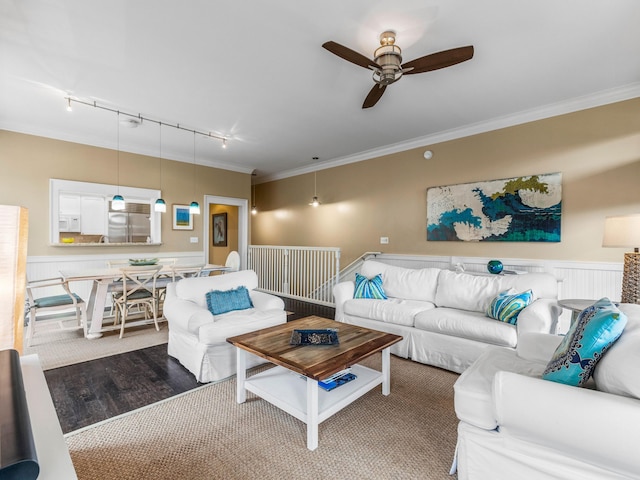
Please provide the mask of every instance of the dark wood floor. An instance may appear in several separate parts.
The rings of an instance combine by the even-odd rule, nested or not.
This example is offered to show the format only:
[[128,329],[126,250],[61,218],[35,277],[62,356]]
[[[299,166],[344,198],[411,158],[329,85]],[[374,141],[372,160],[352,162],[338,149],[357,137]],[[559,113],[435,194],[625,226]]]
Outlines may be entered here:
[[[63,432],[66,433],[170,397],[202,385],[196,381],[193,375],[178,362],[167,354],[167,345],[164,344],[135,351],[45,371],[45,375]],[[332,308],[290,299],[283,298],[288,315],[288,322],[311,314],[333,319],[336,311]]]

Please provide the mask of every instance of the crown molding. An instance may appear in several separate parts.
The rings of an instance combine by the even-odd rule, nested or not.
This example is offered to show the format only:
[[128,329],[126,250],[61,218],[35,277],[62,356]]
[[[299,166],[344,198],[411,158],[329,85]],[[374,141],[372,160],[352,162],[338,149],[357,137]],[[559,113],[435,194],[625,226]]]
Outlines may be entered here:
[[640,81],[622,87],[602,91],[539,107],[441,132],[378,148],[343,157],[333,159],[279,173],[256,178],[254,183],[258,184],[278,180],[384,156],[447,141],[453,140],[548,118],[640,97]]

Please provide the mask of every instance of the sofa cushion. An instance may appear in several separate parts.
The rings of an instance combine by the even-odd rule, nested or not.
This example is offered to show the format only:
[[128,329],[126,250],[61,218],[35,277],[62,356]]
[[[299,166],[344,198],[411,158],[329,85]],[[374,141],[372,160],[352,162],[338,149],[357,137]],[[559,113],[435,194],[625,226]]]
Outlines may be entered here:
[[383,286],[382,278],[380,274],[375,275],[374,277],[370,279],[356,272],[355,278],[354,298],[377,299],[387,299]]
[[456,414],[458,419],[483,429],[492,430],[498,426],[494,411],[493,392],[493,380],[496,373],[502,370],[539,378],[544,370],[546,363],[526,360],[517,356],[514,351],[494,347],[487,350],[458,378],[454,385],[454,402]]
[[441,270],[438,280],[435,302],[438,307],[446,307],[485,313],[492,299],[500,292],[504,290],[502,283],[503,276],[499,276],[475,275],[463,273],[458,273],[446,270]]
[[218,315],[237,310],[245,310],[253,307],[247,288],[243,286],[232,289],[223,291],[217,290],[212,290],[206,294],[207,308],[214,315]]
[[349,315],[370,319],[383,322],[406,326],[413,326],[415,317],[418,313],[435,308],[434,303],[394,298],[388,298],[387,300],[365,299],[355,299],[347,300],[344,305],[344,312]]
[[199,328],[197,333],[199,342],[207,345],[211,345],[221,343],[226,343],[226,339],[230,337],[281,324],[286,321],[286,313],[282,310],[270,310],[262,311],[255,309],[246,309],[248,310],[232,311],[215,317],[215,322],[203,325]]
[[627,317],[627,323],[622,334],[597,364],[593,376],[598,390],[614,394],[640,399],[640,305],[630,304],[622,304],[618,307]]
[[610,346],[619,338],[625,327],[627,320],[626,315],[619,310],[608,298],[603,298],[581,312],[556,350],[543,375],[543,379],[575,386],[581,386],[589,380],[597,363]]
[[531,289],[524,292],[517,293],[512,288],[498,294],[490,303],[487,313],[489,317],[497,320],[515,325],[517,322],[518,313],[531,303],[533,295]]
[[489,318],[483,313],[466,311],[450,308],[437,308],[421,312],[415,316],[415,328],[451,336],[464,338],[481,342],[500,346],[513,347],[517,346],[517,331],[515,326],[508,323],[498,322]]
[[378,274],[382,275],[384,291],[388,297],[403,298],[409,300],[415,300],[435,303],[435,297],[438,278],[441,269],[437,268],[432,268],[414,269],[394,266],[370,260],[363,262],[360,273],[366,277],[371,278]]
[[245,286],[249,291],[258,287],[257,274],[252,270],[244,270],[221,275],[202,277],[195,277],[183,279],[177,282],[175,291],[177,296],[184,299],[189,300],[206,309],[206,293],[212,290],[227,290],[235,288],[239,286]]

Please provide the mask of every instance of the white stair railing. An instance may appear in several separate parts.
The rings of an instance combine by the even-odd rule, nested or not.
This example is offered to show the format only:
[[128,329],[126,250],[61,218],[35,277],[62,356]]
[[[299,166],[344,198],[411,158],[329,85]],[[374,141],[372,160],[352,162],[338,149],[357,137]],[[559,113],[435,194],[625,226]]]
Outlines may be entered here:
[[339,282],[340,262],[340,249],[336,247],[269,246],[253,245],[248,248],[248,268],[254,270],[258,277],[258,283],[259,289],[265,292],[329,306],[334,305],[332,290],[334,285]]

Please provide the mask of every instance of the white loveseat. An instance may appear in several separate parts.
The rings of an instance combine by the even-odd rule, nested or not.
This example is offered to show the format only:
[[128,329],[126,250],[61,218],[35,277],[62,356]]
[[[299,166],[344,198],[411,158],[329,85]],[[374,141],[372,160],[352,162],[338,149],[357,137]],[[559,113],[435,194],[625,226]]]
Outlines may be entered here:
[[619,309],[627,315],[627,324],[621,336],[596,364],[593,379],[583,388],[543,380],[541,376],[562,337],[553,335],[527,334],[521,338],[516,351],[493,349],[486,352],[460,376],[455,385],[455,410],[460,421],[458,428],[457,463],[459,480],[536,480],[540,479],[571,480],[640,479],[640,328],[640,305],[621,304]]
[[[519,336],[526,332],[555,333],[560,309],[557,305],[557,281],[551,274],[535,273],[519,275],[477,275],[436,268],[413,269],[394,266],[368,259],[361,267],[361,274],[370,279],[381,273],[386,300],[354,299],[354,281],[341,282],[333,288],[336,308],[335,320],[404,336],[403,340],[390,348],[395,355],[461,373],[490,346],[498,346],[508,350],[516,349]],[[518,314],[517,326],[496,320],[485,315],[487,308],[494,296],[510,288],[520,292],[532,289],[535,300]]]
[[[278,297],[255,290],[258,284],[256,273],[250,269],[223,275],[203,277],[187,278],[168,285],[163,309],[169,329],[168,354],[179,360],[182,365],[195,375],[197,381],[205,383],[228,377],[236,373],[236,356],[235,347],[226,342],[226,338],[287,322],[283,301]],[[243,285],[248,289],[253,308],[232,311],[215,316],[207,309],[206,294],[211,290],[226,291],[234,289]],[[265,362],[257,356],[252,356],[247,366],[251,367]]]

